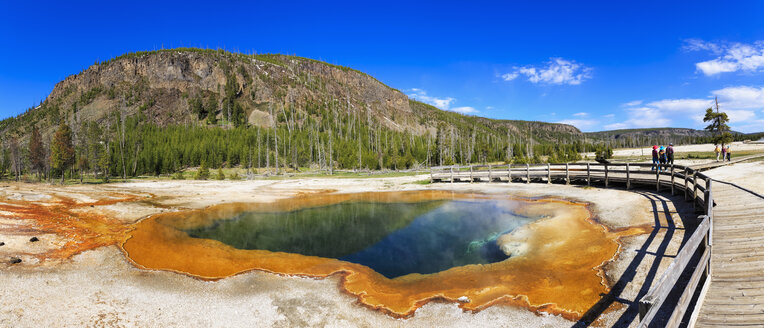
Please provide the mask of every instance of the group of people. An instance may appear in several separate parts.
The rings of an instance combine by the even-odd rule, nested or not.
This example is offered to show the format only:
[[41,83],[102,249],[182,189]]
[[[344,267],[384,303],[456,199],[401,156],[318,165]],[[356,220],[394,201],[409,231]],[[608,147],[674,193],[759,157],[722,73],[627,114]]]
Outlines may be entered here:
[[653,147],[652,154],[653,163],[652,170],[662,171],[662,165],[666,165],[669,164],[673,165],[674,161],[674,154],[673,143],[668,143],[670,144],[666,147],[654,145]]
[[721,155],[721,159],[723,162],[726,158],[727,162],[731,160],[731,152],[729,144],[725,147],[721,147],[721,149],[719,145],[716,145],[715,150],[716,157],[716,161],[718,162],[720,158],[720,153]]

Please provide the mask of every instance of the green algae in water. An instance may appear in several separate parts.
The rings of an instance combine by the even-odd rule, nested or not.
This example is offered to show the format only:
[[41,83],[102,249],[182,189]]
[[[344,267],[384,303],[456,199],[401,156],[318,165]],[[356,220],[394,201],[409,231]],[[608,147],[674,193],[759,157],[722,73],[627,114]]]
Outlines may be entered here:
[[495,242],[498,237],[534,220],[514,214],[511,210],[518,204],[510,200],[465,200],[431,201],[407,203],[382,203],[365,201],[347,202],[326,206],[301,209],[287,212],[243,212],[229,219],[216,221],[212,225],[186,231],[191,237],[213,239],[239,249],[256,249],[334,258],[367,266],[389,278],[415,273],[425,274],[439,272],[453,267],[471,264],[486,264],[508,259]]

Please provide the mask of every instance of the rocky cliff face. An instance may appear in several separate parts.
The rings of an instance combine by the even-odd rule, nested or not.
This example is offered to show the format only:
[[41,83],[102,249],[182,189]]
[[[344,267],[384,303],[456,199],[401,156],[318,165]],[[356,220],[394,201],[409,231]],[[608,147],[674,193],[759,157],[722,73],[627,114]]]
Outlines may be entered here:
[[139,113],[158,125],[183,124],[198,124],[205,119],[194,111],[192,102],[218,103],[213,115],[217,120],[228,121],[233,103],[241,107],[247,124],[265,126],[272,124],[271,110],[277,113],[282,107],[291,106],[299,111],[310,112],[312,108],[331,108],[361,115],[364,122],[377,122],[386,128],[400,131],[405,130],[417,135],[433,133],[439,124],[478,125],[487,130],[503,127],[514,133],[525,135],[529,130],[538,139],[551,139],[561,136],[580,136],[582,132],[570,125],[533,122],[494,120],[444,112],[429,106],[409,100],[406,95],[385,85],[368,75],[355,70],[304,58],[280,55],[244,55],[218,51],[194,49],[177,49],[128,54],[92,66],[80,73],[69,77],[57,84],[42,106],[0,123],[0,134],[22,134],[35,124],[48,134],[59,122],[103,121],[111,115],[134,115]]

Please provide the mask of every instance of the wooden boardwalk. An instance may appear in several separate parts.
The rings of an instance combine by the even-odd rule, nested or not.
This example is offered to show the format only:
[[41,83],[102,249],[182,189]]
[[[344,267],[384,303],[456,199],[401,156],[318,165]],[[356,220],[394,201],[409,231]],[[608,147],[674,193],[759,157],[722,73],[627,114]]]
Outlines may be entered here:
[[711,258],[711,282],[698,316],[696,327],[712,327],[747,326],[764,327],[764,198],[737,186],[715,180],[713,189],[716,206],[713,210],[713,231],[712,238],[713,250]]
[[[570,163],[566,164],[441,166],[430,168],[431,182],[488,182],[527,183],[531,182],[600,185],[620,184],[628,189],[641,188],[684,194],[684,198],[693,204],[698,215],[698,226],[660,278],[639,301],[640,327],[747,326],[764,327],[764,196],[723,181],[715,181],[699,171],[748,160],[755,155],[726,162],[715,162],[691,166],[667,166],[661,171],[653,171],[650,164],[626,164]],[[670,304],[670,317],[667,321],[656,316],[669,294],[682,294]],[[697,265],[689,265],[693,258],[698,259]],[[691,307],[693,298],[697,298],[696,305]]]

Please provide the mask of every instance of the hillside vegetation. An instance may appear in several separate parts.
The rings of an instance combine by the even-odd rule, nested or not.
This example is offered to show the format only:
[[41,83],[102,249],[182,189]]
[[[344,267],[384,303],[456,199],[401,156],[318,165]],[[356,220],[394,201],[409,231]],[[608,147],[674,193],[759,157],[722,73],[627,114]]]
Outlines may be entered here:
[[[249,55],[202,49],[172,49],[126,54],[91,67],[58,83],[44,102],[20,115],[0,121],[0,136],[3,140],[0,161],[0,174],[30,172],[58,175],[63,171],[74,176],[90,172],[102,177],[171,174],[191,166],[220,167],[271,168],[274,172],[312,167],[320,169],[403,169],[428,165],[486,162],[571,161],[579,159],[578,152],[594,150],[597,140],[584,138],[584,134],[571,125],[525,121],[496,120],[444,111],[409,98],[404,94],[357,70],[300,57],[268,54]],[[69,171],[50,166],[52,136],[62,123],[70,126],[75,158]],[[33,128],[38,128],[43,141],[42,150],[34,153],[47,159],[30,158],[28,144]]]

